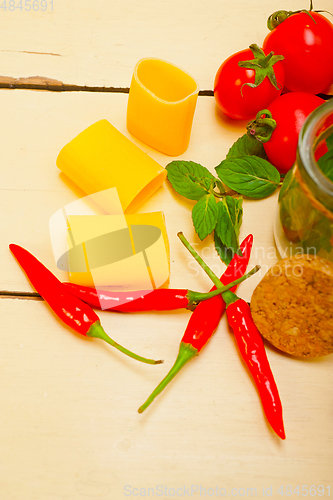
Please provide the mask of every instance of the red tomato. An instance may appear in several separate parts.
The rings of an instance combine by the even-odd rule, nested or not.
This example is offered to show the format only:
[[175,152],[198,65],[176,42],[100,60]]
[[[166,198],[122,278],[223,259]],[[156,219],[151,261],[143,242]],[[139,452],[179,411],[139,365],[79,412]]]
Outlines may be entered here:
[[298,139],[299,133],[306,118],[311,112],[325,101],[319,97],[312,94],[297,92],[290,92],[279,97],[275,100],[266,108],[272,113],[272,117],[277,123],[276,127],[269,141],[263,144],[267,155],[271,163],[282,173],[285,173],[295,164]]
[[292,91],[298,91],[316,94],[323,92],[333,81],[333,25],[327,18],[318,13],[311,11],[310,13],[314,20],[313,21],[307,13],[300,13],[294,14],[287,18],[266,36],[263,45],[264,51],[273,51],[284,56],[285,84],[286,88]]
[[255,70],[237,66],[239,61],[245,61],[255,59],[251,49],[247,49],[234,54],[225,60],[218,70],[215,78],[214,87],[214,95],[218,106],[225,114],[231,118],[244,120],[253,118],[261,109],[266,108],[268,104],[280,95],[284,84],[284,71],[281,61],[276,62],[273,66],[276,79],[280,89],[276,89],[266,76],[256,89],[243,84],[249,83],[254,84],[255,80]]

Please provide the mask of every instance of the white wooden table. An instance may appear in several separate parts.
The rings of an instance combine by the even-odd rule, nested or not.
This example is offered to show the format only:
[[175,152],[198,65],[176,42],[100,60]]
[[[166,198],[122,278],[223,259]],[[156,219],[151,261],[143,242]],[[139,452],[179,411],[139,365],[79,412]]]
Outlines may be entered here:
[[[281,442],[268,427],[254,386],[241,361],[224,317],[213,338],[198,357],[191,361],[143,415],[136,411],[173,364],[190,312],[125,314],[100,313],[103,325],[114,339],[146,357],[163,358],[165,363],[154,367],[137,363],[98,340],[86,341],[66,329],[41,301],[3,296],[0,300],[1,322],[0,393],[0,500],[67,500],[134,497],[263,497],[280,498],[291,492],[294,499],[314,486],[323,485],[325,498],[333,494],[333,431],[332,356],[310,361],[291,359],[267,345],[267,352],[281,394],[287,439]],[[58,152],[73,136],[103,117],[164,166],[172,160],[131,137],[126,128],[126,108],[132,72],[137,60],[150,56],[166,59],[187,71],[199,82],[201,91],[212,91],[215,74],[225,57],[254,43],[260,44],[267,33],[266,18],[280,7],[295,10],[308,7],[303,1],[260,0],[251,4],[245,0],[169,1],[52,0],[45,10],[22,11],[7,0],[7,10],[0,9],[0,101],[1,159],[0,202],[1,210],[0,291],[33,291],[8,249],[11,241],[28,248],[62,279],[53,259],[48,225],[51,214],[83,194],[64,181],[54,163]],[[166,183],[139,211],[164,211],[171,248],[171,286],[205,290],[211,287],[208,278],[200,271],[194,272],[190,257],[175,235],[181,229],[216,272],[223,272],[224,266],[217,258],[211,238],[200,243],[193,230],[190,214],[193,203],[177,196]],[[182,158],[203,164],[213,172],[235,140],[244,133],[245,122],[233,123],[217,113],[212,92],[198,97],[190,144]],[[241,239],[251,232],[255,235],[250,267],[258,263],[263,267],[258,275],[239,286],[239,294],[249,301],[254,287],[277,258],[273,237],[273,220],[278,194],[261,201],[245,201]],[[315,8],[332,10],[331,0],[317,0]]]

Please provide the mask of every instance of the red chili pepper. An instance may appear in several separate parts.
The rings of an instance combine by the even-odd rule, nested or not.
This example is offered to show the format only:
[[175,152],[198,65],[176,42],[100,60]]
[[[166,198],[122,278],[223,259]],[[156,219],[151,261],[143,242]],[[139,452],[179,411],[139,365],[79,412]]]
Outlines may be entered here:
[[[225,309],[225,303],[221,296],[219,295],[215,297],[203,302],[198,305],[192,314],[185,332],[180,344],[178,356],[173,366],[169,372],[138,411],[142,413],[162,391],[188,361],[197,355],[212,336],[217,327]],[[242,276],[245,272],[249,260],[253,242],[253,236],[250,234],[245,238],[240,246],[242,252],[241,256],[235,254],[227,269],[221,278],[221,283],[225,285]],[[216,290],[215,286],[210,290]]]
[[223,298],[228,306],[226,310],[228,321],[234,332],[235,337],[240,353],[248,368],[253,378],[258,390],[266,417],[272,428],[281,439],[285,439],[285,435],[282,412],[282,407],[278,391],[269,363],[262,338],[252,318],[251,311],[248,303],[230,291],[223,292]]
[[89,305],[86,304],[76,297],[68,292],[66,287],[38,260],[29,252],[23,248],[15,244],[10,244],[9,248],[26,274],[33,286],[49,305],[56,314],[63,322],[74,330],[82,335],[91,337],[100,338],[125,354],[137,360],[150,364],[157,364],[163,362],[160,360],[157,361],[139,356],[123,347],[117,343],[107,335],[102,327],[98,316]]
[[120,312],[164,311],[185,308],[192,310],[197,306],[199,302],[208,300],[220,293],[212,294],[217,290],[215,286],[209,293],[202,293],[196,292],[186,289],[163,289],[147,290],[124,292],[114,292],[106,290],[101,290],[72,283],[62,283],[66,287],[68,292],[76,296],[86,303],[95,308],[105,310],[110,310]]
[[[250,372],[253,377],[258,389],[267,418],[271,426],[281,439],[285,439],[285,435],[282,414],[282,407],[277,387],[268,362],[262,338],[253,321],[249,305],[230,290],[223,293],[222,296],[227,306],[227,315],[230,326],[233,328],[238,346],[241,354],[248,367]],[[220,280],[218,278],[204,262],[183,236],[181,234],[180,238],[184,244],[208,275],[217,287],[221,288]]]
[[106,290],[99,290],[95,288],[78,285],[74,283],[64,283],[68,291],[93,307],[98,309],[109,310],[120,312],[126,312],[155,311],[171,310],[190,307],[192,300],[187,295],[188,290],[178,289],[163,289],[147,290],[124,292],[114,292]]

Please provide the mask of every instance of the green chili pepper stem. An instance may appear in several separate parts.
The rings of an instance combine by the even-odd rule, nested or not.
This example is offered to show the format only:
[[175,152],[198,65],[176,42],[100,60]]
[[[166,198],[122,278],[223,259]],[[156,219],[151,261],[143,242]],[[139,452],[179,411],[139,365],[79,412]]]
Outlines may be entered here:
[[222,295],[227,307],[231,304],[239,300],[239,297],[234,293],[230,290],[227,291],[222,294]]
[[100,322],[96,321],[96,322],[92,324],[87,334],[89,336],[94,338],[98,338],[103,340],[123,353],[136,360],[149,364],[158,364],[163,363],[163,360],[158,360],[148,359],[140,356],[125,348],[116,342],[107,335],[100,323]]
[[191,245],[186,238],[182,232],[178,232],[177,235],[187,249],[191,254],[206,273],[210,278],[216,287],[219,288],[221,287],[221,283],[220,280],[215,274],[203,260]]
[[[189,301],[189,305],[195,305],[200,302],[225,293],[235,286],[239,284],[257,272],[260,268],[260,266],[255,266],[254,268],[244,275],[227,285],[223,285],[219,279],[219,286],[218,284],[217,289],[210,292],[204,293],[196,292],[188,290],[187,296]],[[210,275],[210,269],[207,265],[208,272],[206,272],[212,280],[212,278]]]
[[[191,245],[185,237],[181,231],[177,235],[180,239],[184,245],[191,254],[206,273],[217,288],[220,292],[222,290],[223,286],[219,278],[215,274],[203,260]],[[244,280],[254,274],[261,268],[257,265],[248,273],[238,280],[236,280],[231,284],[230,288]]]
[[185,364],[198,354],[198,350],[194,348],[191,344],[180,342],[179,352],[177,358],[174,364],[168,373],[165,377],[151,394],[146,401],[138,410],[139,413],[142,413],[153,401],[164,389],[183,367]]

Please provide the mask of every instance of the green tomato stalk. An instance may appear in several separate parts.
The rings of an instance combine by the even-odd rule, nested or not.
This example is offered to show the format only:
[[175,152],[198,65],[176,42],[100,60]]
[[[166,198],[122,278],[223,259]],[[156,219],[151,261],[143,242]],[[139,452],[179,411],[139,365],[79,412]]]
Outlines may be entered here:
[[254,138],[263,143],[265,143],[269,141],[272,135],[272,134],[276,127],[276,121],[272,118],[272,114],[269,110],[265,109],[258,112],[256,116],[255,120],[248,123],[246,127],[248,136]]
[[266,56],[263,50],[256,44],[251,44],[249,47],[253,54],[254,59],[245,61],[239,61],[237,66],[248,69],[252,69],[255,73],[255,83],[245,83],[240,90],[242,94],[242,88],[246,85],[255,88],[259,86],[263,81],[267,77],[272,85],[278,90],[281,90],[281,85],[277,82],[273,66],[279,61],[283,60],[285,58],[281,55],[274,55],[274,52],[271,52]]
[[316,22],[312,16],[310,12],[312,11],[318,13],[326,12],[332,15],[329,11],[323,10],[313,10],[313,4],[312,0],[310,0],[310,9],[308,10],[304,9],[296,11],[289,11],[283,10],[277,11],[270,15],[267,21],[267,26],[270,31],[274,30],[276,27],[292,15],[300,13],[306,13],[312,20],[316,25]]

